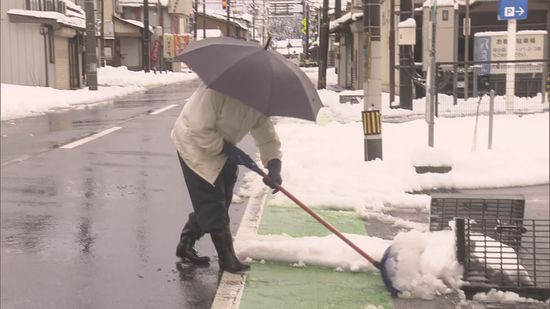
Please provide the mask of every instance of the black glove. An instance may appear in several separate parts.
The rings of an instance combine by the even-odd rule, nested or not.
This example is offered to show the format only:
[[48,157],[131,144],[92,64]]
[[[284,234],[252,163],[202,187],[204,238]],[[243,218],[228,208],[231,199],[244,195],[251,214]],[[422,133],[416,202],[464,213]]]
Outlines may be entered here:
[[[276,189],[276,187],[273,183],[280,185],[282,184],[281,171],[282,162],[278,159],[273,159],[268,162],[267,166],[268,170],[268,175],[271,181],[270,181],[266,178],[262,179],[265,184],[273,189]],[[272,192],[275,193],[279,190],[276,190]]]
[[243,151],[234,145],[226,141],[224,141],[222,152],[224,154],[228,157],[228,161],[233,164],[238,165],[244,165],[248,167],[252,164],[256,165],[255,164],[254,161]]

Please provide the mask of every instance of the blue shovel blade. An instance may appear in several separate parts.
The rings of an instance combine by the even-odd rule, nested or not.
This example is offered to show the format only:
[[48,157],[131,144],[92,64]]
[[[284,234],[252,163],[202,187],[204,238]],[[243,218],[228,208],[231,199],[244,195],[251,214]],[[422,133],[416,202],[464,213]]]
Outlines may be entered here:
[[389,246],[385,251],[382,258],[379,263],[379,269],[381,273],[382,278],[387,290],[393,295],[391,296],[397,296],[397,294],[401,292],[399,289],[395,288],[391,279],[390,276],[388,268],[390,261],[391,263],[392,253],[391,246]]

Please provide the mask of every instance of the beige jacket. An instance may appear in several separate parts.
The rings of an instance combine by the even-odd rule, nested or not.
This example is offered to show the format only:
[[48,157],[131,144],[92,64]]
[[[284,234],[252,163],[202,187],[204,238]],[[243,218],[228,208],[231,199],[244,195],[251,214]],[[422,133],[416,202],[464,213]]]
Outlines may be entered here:
[[227,159],[225,155],[221,153],[224,140],[236,145],[240,141],[250,132],[259,149],[262,163],[266,166],[269,160],[283,158],[280,149],[281,144],[270,119],[261,113],[238,100],[227,96],[217,91],[207,88],[203,85],[196,91],[185,105],[175,124],[171,133],[171,137],[181,157],[192,170],[210,183],[214,183]]

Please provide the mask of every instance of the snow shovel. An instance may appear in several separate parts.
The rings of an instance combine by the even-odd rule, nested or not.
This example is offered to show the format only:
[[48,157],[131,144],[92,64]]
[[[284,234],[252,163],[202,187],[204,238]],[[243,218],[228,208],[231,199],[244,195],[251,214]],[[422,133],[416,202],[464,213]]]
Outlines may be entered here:
[[268,175],[252,160],[241,160],[241,164],[258,174],[272,184],[276,191],[279,190],[325,227],[347,244],[359,254],[366,259],[380,271],[384,284],[389,292],[394,296],[398,294],[401,291],[394,287],[392,283],[386,267],[388,260],[392,253],[391,246],[386,249],[381,260],[377,261],[375,260],[346,237],[332,225],[326,221],[302,202],[280,185],[272,181]]

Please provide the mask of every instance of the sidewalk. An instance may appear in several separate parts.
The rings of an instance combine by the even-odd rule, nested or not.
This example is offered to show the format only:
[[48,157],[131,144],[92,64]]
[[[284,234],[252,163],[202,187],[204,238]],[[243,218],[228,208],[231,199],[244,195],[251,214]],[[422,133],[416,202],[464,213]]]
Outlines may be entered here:
[[[385,288],[379,273],[371,272],[344,272],[333,269],[308,265],[295,265],[263,261],[251,261],[251,271],[243,275],[224,273],[212,308],[234,309],[277,308],[311,308],[410,309],[436,309],[536,308],[548,308],[546,304],[519,304],[486,304],[472,301],[462,302],[457,292],[437,297],[431,300],[411,299],[391,297]],[[246,212],[236,238],[245,238],[254,232],[260,235],[275,235],[286,234],[293,237],[318,236],[322,237],[331,234],[328,230],[297,206],[291,204],[282,206],[272,205],[269,198],[262,199],[250,199]],[[392,239],[395,232],[376,228],[378,224],[364,221],[354,212],[348,211],[313,209],[322,217],[342,232],[363,235],[368,235],[367,225],[377,237]]]
[[[379,275],[375,273],[366,273],[338,272],[333,269],[309,266],[280,264],[262,261],[253,263],[252,269],[248,275],[243,296],[240,303],[241,308],[365,308],[368,304],[385,308],[391,308],[391,296],[386,290]],[[259,235],[276,234],[287,234],[293,237],[316,236],[328,236],[330,232],[296,205],[280,206],[270,205],[269,200],[265,204],[261,221],[258,231]],[[319,210],[316,212],[341,231],[345,233],[362,234],[366,235],[365,225],[355,212],[343,211]]]
[[[293,265],[263,261],[252,261],[250,273],[240,276],[225,273],[212,308],[362,308],[430,308],[425,301],[411,307],[405,302],[394,303],[390,294],[386,290],[379,274],[372,272],[342,272],[334,269],[305,265]],[[328,236],[330,232],[296,205],[275,206],[270,204],[269,200],[252,200],[249,203],[238,237],[243,234],[255,232],[260,235],[277,234],[286,234],[293,237],[316,236]],[[343,233],[367,235],[364,222],[355,212],[314,209],[317,213]],[[444,306],[439,302],[438,308],[454,308],[456,305]]]

